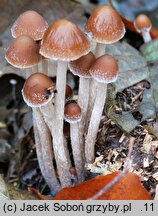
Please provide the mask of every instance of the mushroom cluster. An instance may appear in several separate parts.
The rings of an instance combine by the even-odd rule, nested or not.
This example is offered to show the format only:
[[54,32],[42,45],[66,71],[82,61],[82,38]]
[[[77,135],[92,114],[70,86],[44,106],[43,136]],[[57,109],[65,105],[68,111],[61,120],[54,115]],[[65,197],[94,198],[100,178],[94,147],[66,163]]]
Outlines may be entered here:
[[[49,26],[43,17],[34,11],[26,11],[17,18],[11,29],[11,33],[14,38],[7,50],[5,57],[8,62],[15,67],[22,69],[21,73],[25,73],[26,80],[22,92],[25,103],[32,108],[33,114],[33,122],[37,156],[41,172],[51,191],[55,193],[60,189],[73,184],[72,174],[70,170],[73,168],[76,178],[77,183],[83,182],[86,174],[85,169],[85,164],[94,162],[95,156],[95,143],[100,122],[106,98],[107,84],[116,81],[118,74],[118,67],[117,60],[112,56],[106,54],[105,46],[118,41],[125,35],[125,27],[118,13],[110,6],[103,5],[93,11],[85,26],[85,34],[73,23],[66,19],[58,19]],[[67,73],[68,68],[74,75],[79,77],[78,97],[76,101],[72,101],[73,91],[66,83]],[[57,69],[52,67],[52,73],[56,72],[56,84],[48,75],[46,61],[49,65],[50,61],[57,61]],[[64,130],[65,121],[70,125],[70,132],[65,135]],[[91,41],[96,42],[96,48],[93,54],[91,50]],[[43,62],[41,71],[37,70],[39,62]],[[71,141],[69,144],[67,137],[70,136]]]

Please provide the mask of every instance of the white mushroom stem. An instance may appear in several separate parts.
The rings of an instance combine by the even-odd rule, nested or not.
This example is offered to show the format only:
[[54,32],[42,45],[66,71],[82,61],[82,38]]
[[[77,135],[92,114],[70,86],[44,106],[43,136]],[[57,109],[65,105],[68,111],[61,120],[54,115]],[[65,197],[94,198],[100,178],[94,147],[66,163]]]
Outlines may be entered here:
[[[96,92],[98,84],[97,81],[96,81],[92,78],[90,82],[89,98],[87,113],[86,122],[85,130],[87,134],[88,127],[90,120],[94,104],[96,96]],[[105,50],[106,46],[105,44],[97,43],[96,45],[95,54],[96,58],[97,58],[105,54]]]
[[32,74],[38,72],[38,64],[37,64],[33,66],[32,69]]
[[56,158],[57,167],[58,173],[60,177],[61,185],[63,187],[70,186],[71,184],[71,177],[69,173],[69,161],[66,155],[64,144],[63,124],[64,115],[65,97],[66,80],[67,68],[67,62],[62,61],[58,61],[57,72],[56,88],[57,92],[55,96],[55,121],[56,123],[55,128],[55,132],[53,138],[54,151]]
[[60,185],[57,179],[55,171],[53,164],[53,159],[52,142],[50,133],[48,128],[39,109],[40,108],[33,108],[33,118],[35,122],[35,129],[36,137],[35,135],[36,141],[36,147],[37,155],[39,163],[40,168],[43,176],[46,181],[52,192],[56,193],[59,191],[60,187]]
[[45,171],[43,157],[42,153],[42,149],[40,139],[40,137],[37,126],[35,119],[35,115],[36,115],[34,111],[33,114],[33,123],[34,135],[36,148],[36,152],[39,166],[42,174],[45,179],[44,175],[45,176],[46,176],[46,172]]
[[84,143],[83,138],[85,126],[86,120],[87,112],[89,97],[89,86],[90,80],[91,79],[87,78],[80,77],[79,82],[79,88],[78,99],[78,103],[82,111],[82,116],[81,121],[77,124],[79,124],[79,133],[81,145],[80,148],[81,146],[81,150],[83,157],[83,161],[85,157],[84,156]]
[[[26,73],[25,78],[25,79],[29,78],[33,73],[33,69],[31,68],[26,68],[25,71],[25,75]],[[23,72],[23,71],[22,70],[22,72]]]
[[105,54],[105,51],[106,45],[101,43],[97,43],[96,46],[95,54],[96,58],[97,58]]
[[151,41],[151,38],[150,31],[142,31],[142,35],[145,43],[147,43]]
[[[53,105],[50,101],[46,106],[41,106],[40,109],[43,115],[45,121],[48,126],[49,129],[51,133],[52,139],[55,135],[54,136],[55,132],[55,124],[56,126],[55,117],[54,107]],[[68,161],[69,165],[69,167],[71,167],[71,163],[69,155],[69,153],[66,140],[64,136],[64,149],[66,153],[66,157]],[[54,149],[54,147],[53,142],[52,140],[52,145]]]
[[99,125],[101,118],[105,102],[106,98],[107,86],[107,84],[101,83],[99,83],[97,90],[95,102],[92,112],[92,113],[89,125],[88,131],[85,142],[85,152],[86,162],[88,163],[92,163],[94,162],[95,154],[95,144],[99,127]]
[[43,73],[47,75],[48,75],[48,59],[47,59],[44,57],[42,57],[42,73]]
[[55,116],[53,115],[55,115],[54,111],[54,107],[52,103],[53,102],[48,102],[47,104],[40,107],[40,109],[44,117],[45,121],[49,128],[51,132],[51,133],[53,137],[53,133],[55,122],[55,118],[54,120]]
[[30,76],[35,73],[38,72],[38,64],[37,64],[33,66],[28,68],[25,68],[25,77],[26,79],[30,77],[28,76]]
[[79,128],[77,123],[71,123],[70,126],[70,131],[71,143],[73,155],[75,166],[77,174],[78,179],[78,183],[80,183],[84,181],[84,162],[82,157],[83,151],[82,153],[80,144],[79,135]]

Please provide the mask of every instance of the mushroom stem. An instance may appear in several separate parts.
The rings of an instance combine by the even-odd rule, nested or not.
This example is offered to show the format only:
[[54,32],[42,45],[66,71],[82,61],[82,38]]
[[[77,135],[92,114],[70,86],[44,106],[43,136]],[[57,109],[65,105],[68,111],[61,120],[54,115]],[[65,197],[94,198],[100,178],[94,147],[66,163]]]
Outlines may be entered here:
[[[87,114],[86,123],[85,130],[87,134],[88,127],[92,112],[96,96],[96,90],[98,85],[97,81],[94,81],[96,80],[92,78],[90,82],[89,100],[88,105]],[[95,54],[96,58],[97,58],[105,54],[105,51],[106,45],[101,43],[96,43],[96,47]]]
[[142,35],[145,43],[147,43],[151,41],[151,38],[150,31],[142,31]]
[[84,181],[84,168],[83,153],[81,149],[82,146],[80,146],[79,132],[79,128],[77,123],[73,123],[71,124],[70,125],[70,131],[71,143],[73,154],[74,161],[77,174],[78,179],[78,183],[80,183]]
[[96,43],[96,47],[95,54],[96,58],[100,57],[100,56],[105,54],[105,51],[106,45],[101,43]]
[[37,64],[33,66],[32,69],[32,74],[38,72],[38,64]]
[[[40,109],[44,117],[44,119],[46,123],[47,124],[49,129],[51,133],[52,139],[55,135],[55,118],[54,107],[50,101],[46,106],[41,106]],[[71,163],[68,150],[67,145],[67,143],[65,137],[64,138],[64,149],[66,153],[66,157],[68,161],[69,165],[69,167],[71,167]],[[54,144],[53,147],[54,149]],[[60,180],[60,175],[59,178]],[[52,143],[53,145],[53,142]]]
[[48,60],[44,57],[42,57],[42,72],[47,75],[48,75]]
[[[27,68],[25,69],[25,73],[26,75],[25,77],[26,81],[28,77],[29,79],[29,75],[30,77],[33,73],[33,69],[31,68]],[[23,72],[23,71],[22,70],[22,72]]]
[[[34,121],[35,131],[36,136],[35,137],[37,142],[36,147],[37,155],[40,167],[42,174],[48,185],[53,193],[57,193],[59,191],[60,187],[58,180],[57,180],[53,164],[53,156],[51,136],[48,128],[39,109],[40,108],[33,108],[33,117]],[[38,134],[39,136],[39,137],[37,136]]]
[[56,160],[58,172],[60,177],[61,185],[63,187],[70,186],[71,184],[71,180],[69,172],[69,161],[66,155],[64,144],[63,124],[64,115],[65,97],[66,80],[67,68],[67,62],[62,61],[58,61],[57,72],[57,76],[56,87],[57,93],[55,97],[55,118],[56,122],[55,131],[53,138],[54,138],[53,142],[54,146],[54,151],[56,156]]
[[78,103],[81,108],[82,112],[82,116],[81,121],[77,124],[79,124],[79,129],[81,145],[81,149],[83,157],[84,160],[84,146],[83,137],[85,129],[85,125],[86,121],[87,112],[89,97],[89,85],[90,81],[89,78],[85,78],[81,77],[80,76],[79,83]]
[[37,64],[29,68],[26,68],[25,71],[25,77],[26,79],[30,77],[28,76],[30,76],[34,73],[38,72],[38,64]]
[[106,98],[107,86],[108,85],[104,83],[100,83],[97,88],[97,90],[95,102],[92,112],[92,113],[89,125],[88,131],[85,142],[85,153],[86,161],[87,163],[91,163],[95,161],[94,160],[95,154],[94,155],[95,149],[95,144],[100,121],[102,114]]

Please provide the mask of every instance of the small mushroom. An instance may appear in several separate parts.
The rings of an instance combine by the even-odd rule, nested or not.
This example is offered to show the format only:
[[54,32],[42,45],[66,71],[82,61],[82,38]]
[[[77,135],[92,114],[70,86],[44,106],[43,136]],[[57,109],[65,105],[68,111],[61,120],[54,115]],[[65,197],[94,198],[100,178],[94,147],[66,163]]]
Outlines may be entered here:
[[38,72],[33,74],[27,79],[25,83],[22,91],[23,97],[28,106],[37,108],[45,105],[51,101],[54,96],[54,93],[50,90],[54,88],[54,84],[52,80],[47,76],[43,74]]
[[23,98],[27,105],[33,108],[33,113],[35,129],[37,128],[35,139],[37,141],[36,150],[39,163],[42,174],[46,181],[52,191],[56,192],[60,189],[60,185],[56,177],[54,168],[53,163],[53,155],[51,137],[48,131],[47,125],[46,125],[43,117],[38,107],[45,106],[51,101],[53,97],[53,93],[48,94],[49,89],[53,88],[53,84],[52,80],[45,75],[41,73],[33,73],[25,82],[22,91]]
[[[91,40],[96,43],[96,48],[95,52],[96,58],[106,53],[105,52],[106,44],[111,44],[116,42],[120,40],[124,36],[125,32],[125,27],[120,16],[115,9],[111,7],[106,5],[102,5],[102,6],[97,7],[92,13],[87,22],[85,28],[85,30]],[[90,85],[90,91],[88,109],[87,123],[86,124],[88,125],[91,114],[94,104],[96,94],[97,82],[96,83],[94,79],[92,79]]]
[[98,83],[95,102],[92,112],[88,129],[88,131],[85,142],[85,151],[86,163],[90,163],[94,162],[94,156],[95,158],[94,150],[97,134],[104,106],[106,98],[107,86],[108,83],[111,83],[116,81],[118,72],[118,65],[116,59],[109,55],[102,55],[101,57],[97,58],[95,62],[93,64],[90,69],[90,72],[92,76]]
[[81,109],[79,105],[73,102],[72,103],[68,103],[65,107],[65,109],[64,113],[65,117],[64,116],[65,121],[70,123],[70,133],[71,143],[73,154],[74,161],[77,174],[78,180],[79,183],[83,181],[84,179],[84,166],[83,153],[81,150],[80,142],[79,137],[79,128],[77,123],[81,120]]
[[88,34],[92,41],[96,42],[96,57],[98,57],[104,54],[105,54],[105,45],[108,44],[114,43],[118,41],[123,37],[125,33],[125,29],[124,25],[120,16],[115,9],[111,7],[106,5],[101,5],[103,6],[100,6],[93,11],[86,24],[85,29],[86,33]]
[[[27,35],[31,37],[34,41],[40,41],[43,37],[44,33],[48,27],[48,23],[46,21],[40,14],[35,11],[31,10],[27,10],[29,11],[26,11],[19,16],[14,23],[11,29],[12,36],[15,38],[19,37],[21,35]],[[48,65],[47,58],[46,60],[43,56],[42,61],[42,72],[46,74],[47,74],[48,70]],[[38,70],[38,68],[35,69]]]
[[[54,139],[53,143],[54,147],[55,155],[59,155],[57,163],[58,171],[62,187],[67,186],[71,184],[71,180],[69,174],[68,160],[65,153],[64,149],[63,122],[64,116],[65,94],[66,79],[67,69],[67,64],[70,60],[74,60],[81,57],[82,55],[86,55],[90,50],[90,43],[80,29],[74,24],[68,20],[64,19],[59,19],[52,24],[46,31],[42,40],[41,44],[40,53],[44,56],[50,59],[58,60],[57,72],[57,76],[56,87],[57,93],[55,96],[55,109],[56,127],[56,131],[53,137]],[[63,171],[63,166],[67,167]]]
[[152,26],[151,20],[150,19],[147,15],[143,14],[141,14],[137,16],[134,22],[134,25],[137,31],[137,32],[141,33],[145,43],[147,43],[151,41],[150,31]]
[[34,39],[33,40],[37,41],[42,39],[44,34],[44,33],[48,27],[48,23],[45,20],[40,14],[35,11],[30,10],[21,14],[14,23],[11,29],[12,36],[15,38],[19,37],[21,35],[27,35]]
[[84,142],[83,137],[85,129],[85,125],[86,121],[87,111],[89,99],[89,85],[91,77],[91,75],[89,72],[89,70],[91,66],[94,62],[96,58],[92,52],[87,53],[89,54],[83,56],[76,60],[72,61],[69,62],[69,68],[71,72],[79,77],[79,84],[78,99],[78,103],[81,108],[82,112],[82,118],[80,122],[79,123],[80,138],[82,151],[84,155]]
[[[39,46],[30,36],[22,35],[13,40],[6,52],[5,57],[8,63],[9,63],[15,67],[18,68],[22,69],[31,68],[34,66],[36,66],[41,59],[41,55],[39,53]],[[29,71],[27,71],[26,75],[26,79],[30,74]],[[32,70],[31,73],[32,75]]]

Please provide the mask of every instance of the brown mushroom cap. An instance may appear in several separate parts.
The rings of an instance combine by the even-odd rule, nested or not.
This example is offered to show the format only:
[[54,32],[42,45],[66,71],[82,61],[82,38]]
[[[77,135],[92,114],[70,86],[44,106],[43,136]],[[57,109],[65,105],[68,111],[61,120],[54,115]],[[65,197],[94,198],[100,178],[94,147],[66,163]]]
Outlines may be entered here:
[[68,101],[72,96],[73,92],[70,86],[68,85],[66,85],[66,89],[65,94],[66,101]]
[[68,20],[64,19],[60,19],[55,22],[47,29],[45,33],[41,44],[40,53],[44,56],[51,59],[57,60],[57,59],[61,60],[66,61],[74,60],[79,58],[83,55],[86,55],[90,50],[90,43],[80,29],[74,24]]
[[76,176],[77,175],[76,168],[74,167],[70,167],[70,169],[69,170],[71,175]]
[[16,38],[21,35],[28,35],[34,39],[35,41],[37,40],[41,40],[44,34],[44,33],[48,27],[48,25],[47,23],[41,15],[34,11],[29,10],[21,14],[17,19],[13,25],[11,29],[12,36],[15,38]]
[[22,92],[24,100],[27,104],[29,106],[34,107],[38,107],[46,104],[53,98],[54,94],[54,93],[51,92],[51,90],[54,85],[52,80],[47,76],[41,73],[34,73],[25,81]]
[[152,25],[151,21],[148,16],[145,15],[145,14],[141,14],[137,16],[134,22],[135,27],[138,32],[140,32],[146,30],[150,30]]
[[83,56],[76,60],[69,62],[69,68],[71,72],[75,75],[80,76],[78,77],[91,78],[91,76],[89,72],[89,70],[91,66],[94,62],[96,58],[95,59],[95,55],[91,52],[87,53],[89,54]]
[[107,44],[110,44],[116,42],[122,38],[124,36],[125,32],[125,28],[121,18],[119,14],[111,7],[106,5],[102,5],[94,10],[91,15],[86,24],[85,29],[85,30],[90,37],[96,42]]
[[90,72],[93,78],[97,80],[98,82],[107,83],[115,82],[117,78],[118,72],[118,65],[116,60],[113,56],[109,55],[103,55],[98,58],[97,59],[91,67],[90,70]]
[[36,65],[40,61],[41,57],[41,56],[39,53],[39,46],[32,38],[28,36],[23,35],[13,40],[5,55],[6,60],[12,65],[17,68],[27,68]]
[[72,102],[73,103],[68,103],[65,107],[64,116],[65,114],[65,121],[66,121],[70,123],[76,123],[81,120],[81,110],[80,106],[76,103]]

